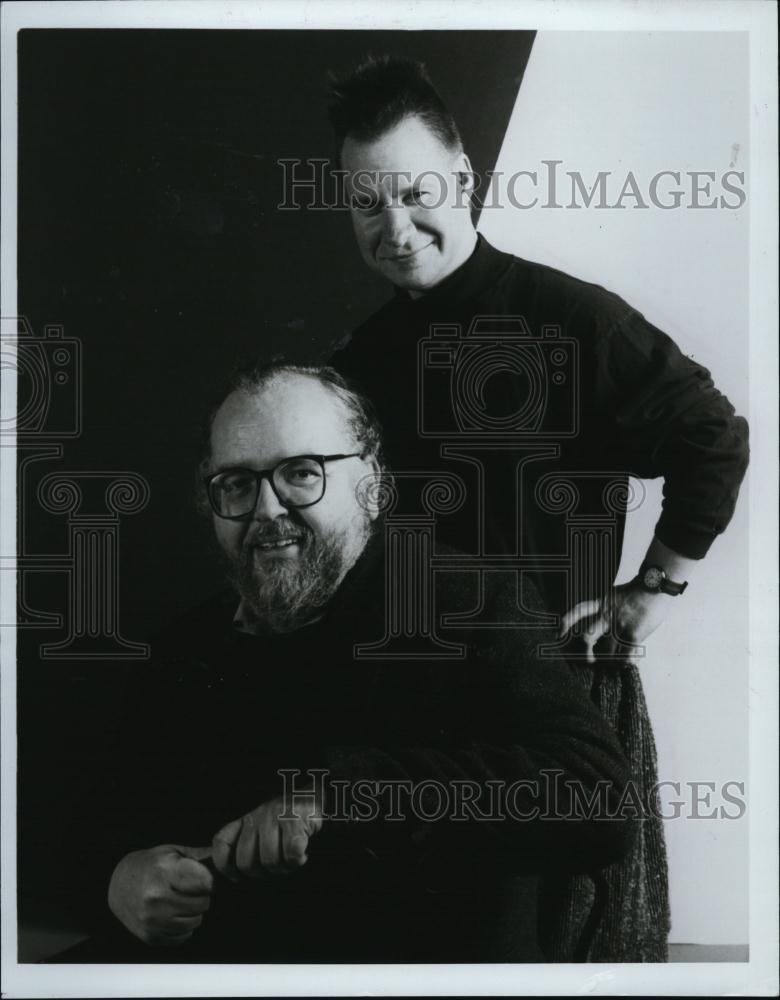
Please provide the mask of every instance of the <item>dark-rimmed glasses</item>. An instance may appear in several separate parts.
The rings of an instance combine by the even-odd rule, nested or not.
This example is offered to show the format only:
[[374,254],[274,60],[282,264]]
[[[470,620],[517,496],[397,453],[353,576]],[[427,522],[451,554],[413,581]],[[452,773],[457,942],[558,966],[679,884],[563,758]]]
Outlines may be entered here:
[[217,516],[231,520],[241,520],[251,517],[256,507],[263,479],[267,478],[276,497],[283,507],[298,509],[309,507],[319,502],[325,494],[326,482],[325,464],[353,457],[362,457],[362,453],[325,455],[302,455],[284,459],[272,468],[258,471],[240,467],[226,469],[207,477],[203,481],[212,509]]

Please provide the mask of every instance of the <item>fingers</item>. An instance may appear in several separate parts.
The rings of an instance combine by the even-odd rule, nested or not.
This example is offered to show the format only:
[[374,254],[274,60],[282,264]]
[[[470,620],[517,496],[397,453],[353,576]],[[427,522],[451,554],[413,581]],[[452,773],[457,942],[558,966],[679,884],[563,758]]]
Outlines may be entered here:
[[264,870],[274,875],[282,875],[288,873],[290,869],[286,861],[284,851],[283,831],[284,827],[293,824],[300,826],[298,820],[280,820],[276,811],[281,808],[278,802],[262,810],[262,818],[259,825],[258,838],[260,861]]
[[277,804],[262,807],[222,828],[212,841],[212,856],[215,868],[235,881],[240,877],[259,879],[265,876],[286,874],[301,867],[308,859],[307,851],[310,833],[305,821],[300,818],[280,819]]
[[600,655],[612,657],[622,648],[616,634],[613,619],[616,610],[615,599],[609,595],[601,599],[580,602],[561,618],[560,637],[571,631],[572,637],[581,641],[584,647],[587,663],[594,664]]
[[281,850],[284,863],[288,868],[295,869],[305,864],[308,859],[307,851],[309,839],[308,835],[300,829],[300,825],[295,821],[281,821],[279,825],[281,838]]
[[592,664],[596,662],[595,646],[599,641],[608,631],[609,626],[607,620],[604,616],[593,617],[583,632],[582,637],[585,646],[587,662]]
[[238,819],[226,824],[214,837],[212,841],[212,859],[216,870],[229,879],[235,882],[238,878],[238,873],[235,863],[235,845],[242,830],[242,820]]
[[[319,832],[323,825],[322,806],[313,792],[295,798],[291,812],[281,797],[268,801],[239,819],[225,825],[213,838],[211,850],[213,864],[217,871],[236,881],[241,877],[258,879],[268,875],[288,874],[304,865],[308,859],[307,851],[310,838]],[[199,864],[193,859],[194,849],[188,849],[190,856],[189,864]]]
[[[609,623],[606,616],[602,610],[606,602],[599,600],[589,600],[577,604],[562,617],[559,635],[563,636],[573,630],[577,638],[581,639],[584,645],[587,663],[596,663],[595,645],[609,629]],[[578,625],[582,626],[578,630],[574,627]]]
[[269,809],[261,808],[244,816],[240,822],[240,830],[234,844],[233,863],[238,876],[255,879],[261,878],[269,874],[278,874],[283,868],[280,852],[279,832],[277,824]]
[[173,845],[178,852],[183,856],[198,861],[204,861],[211,858],[212,852],[211,846],[194,847],[179,845]]
[[235,865],[240,875],[252,878],[262,875],[262,865],[259,847],[259,831],[253,814],[249,814],[243,817],[241,831],[236,844],[235,855]]
[[198,898],[177,893],[172,887],[168,886],[165,890],[159,890],[147,898],[142,918],[143,928],[143,939],[152,944],[171,944],[182,943],[190,938],[201,925],[210,902],[208,895]]
[[210,871],[203,864],[188,857],[177,856],[169,871],[169,881],[171,885],[177,892],[187,895],[195,896],[208,895],[213,891],[213,877]]
[[598,614],[601,609],[601,602],[598,600],[590,600],[579,603],[562,616],[559,633],[561,637],[576,624],[584,618]]
[[[307,852],[309,839],[314,830],[316,822],[312,815],[313,799],[306,803],[308,809],[302,815],[293,813],[289,818],[283,818],[277,813],[282,807],[281,802],[267,810],[268,823],[267,840],[269,867],[274,873],[288,873],[297,869],[304,865],[308,859]],[[266,839],[262,838],[260,842],[261,858]]]
[[172,888],[170,901],[171,905],[171,913],[185,917],[193,917],[200,916],[207,912],[210,906],[211,900],[210,896],[206,895],[196,896],[179,893]]

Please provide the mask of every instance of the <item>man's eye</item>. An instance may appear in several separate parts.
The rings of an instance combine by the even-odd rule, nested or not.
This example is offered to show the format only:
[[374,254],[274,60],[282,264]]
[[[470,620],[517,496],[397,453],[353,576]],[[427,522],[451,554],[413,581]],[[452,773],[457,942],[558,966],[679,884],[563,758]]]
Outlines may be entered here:
[[426,207],[430,199],[429,192],[418,189],[414,189],[405,196],[404,200],[406,204],[414,206]]
[[252,488],[253,482],[251,478],[246,476],[235,476],[224,480],[219,483],[219,488],[224,495],[233,497],[239,496],[247,492]]
[[283,467],[280,471],[283,478],[290,486],[310,486],[319,482],[322,477],[322,471],[318,464],[307,461]]
[[381,204],[379,198],[368,195],[352,195],[352,207],[364,214],[375,215],[381,210]]
[[308,468],[295,468],[285,473],[286,477],[292,482],[301,484],[313,481],[320,478],[319,472]]
[[353,189],[350,198],[350,205],[359,212],[366,213],[374,215],[382,209],[382,199],[372,191],[364,189]]

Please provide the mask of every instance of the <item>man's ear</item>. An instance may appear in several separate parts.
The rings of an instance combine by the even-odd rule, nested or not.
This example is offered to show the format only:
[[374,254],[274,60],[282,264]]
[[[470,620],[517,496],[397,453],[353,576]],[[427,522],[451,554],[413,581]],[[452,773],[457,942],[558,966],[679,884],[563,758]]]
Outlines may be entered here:
[[452,169],[455,176],[457,188],[456,193],[456,207],[471,207],[472,196],[476,189],[476,178],[469,158],[464,151],[457,155],[453,161]]
[[458,176],[458,184],[464,192],[470,193],[474,191],[475,187],[475,174],[472,165],[468,156],[465,152],[461,152],[457,158],[455,169]]
[[357,485],[357,499],[359,504],[372,521],[376,519],[384,508],[383,474],[376,458],[372,453],[363,457],[364,471]]

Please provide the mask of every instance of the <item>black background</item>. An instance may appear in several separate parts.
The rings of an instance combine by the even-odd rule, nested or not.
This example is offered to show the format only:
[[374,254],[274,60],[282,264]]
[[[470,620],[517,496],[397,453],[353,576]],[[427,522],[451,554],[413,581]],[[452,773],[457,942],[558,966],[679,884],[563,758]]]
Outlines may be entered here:
[[[36,462],[27,484],[29,501],[20,513],[31,552],[62,554],[68,545],[66,520],[41,511],[35,500],[36,481],[50,471],[133,471],[147,479],[151,492],[148,507],[120,523],[120,629],[126,640],[143,641],[222,586],[209,529],[195,510],[193,491],[204,415],[238,357],[284,355],[296,361],[319,360],[391,292],[360,260],[346,211],[278,211],[285,192],[279,158],[330,158],[334,152],[326,114],[327,72],[345,70],[367,52],[390,52],[422,59],[458,122],[475,169],[484,175],[495,163],[533,41],[533,32],[440,32],[28,30],[19,33],[19,176],[18,307],[38,336],[52,323],[82,344],[83,429],[80,437],[66,442],[61,463]],[[62,863],[57,848],[114,724],[125,666],[117,662],[45,661],[39,646],[62,639],[66,633],[32,628],[19,631],[19,889],[22,921],[63,923],[72,907],[58,892]],[[26,581],[27,598],[38,610],[67,612],[64,574],[41,573]]]

